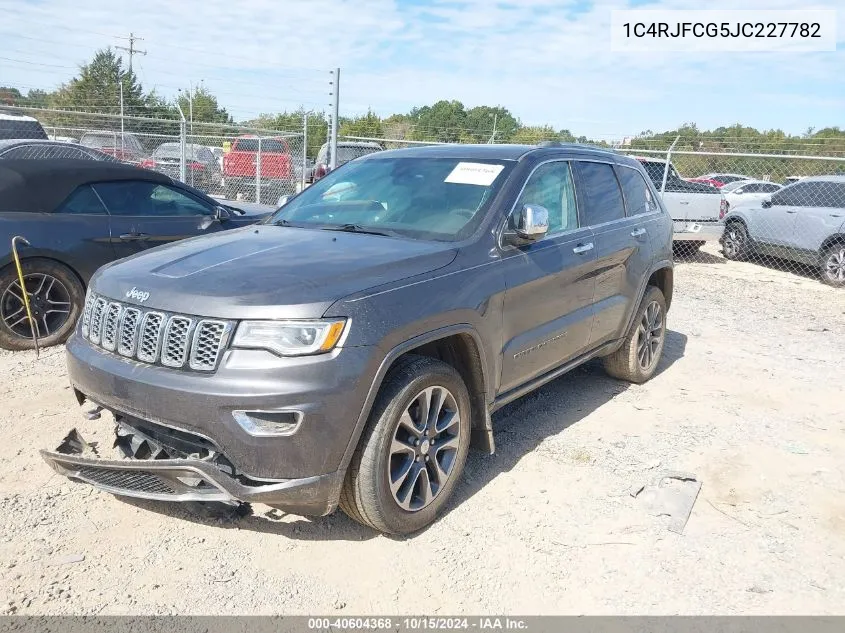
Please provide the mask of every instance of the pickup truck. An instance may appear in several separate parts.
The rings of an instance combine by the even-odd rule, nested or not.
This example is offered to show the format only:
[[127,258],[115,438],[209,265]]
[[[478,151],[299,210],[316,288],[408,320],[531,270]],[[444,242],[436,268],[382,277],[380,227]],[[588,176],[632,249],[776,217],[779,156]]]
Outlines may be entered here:
[[[716,241],[721,237],[723,229],[722,221],[727,211],[727,203],[723,194],[716,188],[710,185],[688,181],[681,177],[670,162],[662,198],[674,222],[674,231],[673,240],[686,249],[693,251],[698,249],[707,241]],[[656,188],[661,190],[666,163],[664,159],[637,156]]]
[[[297,179],[292,164],[293,160],[288,142],[283,138],[260,138],[256,136],[241,136],[234,140],[230,150],[223,158],[223,179],[226,199],[237,200],[239,193],[245,199],[257,202],[268,201],[271,205],[282,195],[295,193],[295,183]],[[260,171],[260,187],[257,177]]]

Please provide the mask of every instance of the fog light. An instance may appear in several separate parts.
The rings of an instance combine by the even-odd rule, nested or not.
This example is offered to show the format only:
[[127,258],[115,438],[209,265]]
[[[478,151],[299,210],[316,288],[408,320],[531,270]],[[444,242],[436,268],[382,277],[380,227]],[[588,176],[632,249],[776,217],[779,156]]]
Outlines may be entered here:
[[283,436],[295,434],[302,420],[302,412],[289,410],[283,411],[239,411],[233,411],[233,418],[248,434],[255,436]]

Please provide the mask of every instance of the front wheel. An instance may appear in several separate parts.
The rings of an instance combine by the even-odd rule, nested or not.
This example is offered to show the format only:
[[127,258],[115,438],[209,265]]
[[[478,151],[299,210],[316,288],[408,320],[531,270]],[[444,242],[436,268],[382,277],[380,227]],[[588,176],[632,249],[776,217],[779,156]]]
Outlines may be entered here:
[[646,382],[655,374],[665,343],[667,308],[665,298],[661,290],[654,286],[648,286],[635,318],[622,346],[615,352],[604,359],[605,371],[612,377],[638,384]]
[[405,535],[418,531],[434,521],[448,500],[461,476],[470,442],[471,415],[469,394],[461,376],[450,365],[429,357],[409,356],[388,374],[373,407],[366,428],[353,457],[340,498],[340,506],[345,513],[358,522],[385,533]]
[[[39,346],[46,347],[64,342],[70,334],[83,307],[85,290],[76,275],[64,265],[48,260],[32,259],[22,261],[25,292],[28,298]],[[11,350],[34,349],[33,326],[27,314],[23,291],[14,265],[9,265],[0,274],[0,348]]]
[[837,287],[845,287],[845,243],[837,243],[827,248],[824,253],[821,260],[821,278],[826,284]]

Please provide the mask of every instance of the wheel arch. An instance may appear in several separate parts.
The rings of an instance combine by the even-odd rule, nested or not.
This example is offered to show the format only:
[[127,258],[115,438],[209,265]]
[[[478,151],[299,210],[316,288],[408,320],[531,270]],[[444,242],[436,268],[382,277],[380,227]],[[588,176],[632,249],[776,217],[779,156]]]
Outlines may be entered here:
[[382,360],[371,383],[363,406],[359,414],[339,468],[339,472],[345,472],[348,468],[370,414],[377,395],[388,373],[406,356],[415,354],[437,358],[453,366],[462,376],[470,393],[472,412],[472,433],[471,446],[489,453],[494,451],[492,425],[486,399],[487,391],[491,384],[491,378],[488,374],[484,349],[480,336],[471,324],[457,324],[433,330],[406,340],[389,351]]
[[[87,290],[88,285],[82,276],[76,268],[65,260],[56,257],[49,254],[29,254],[31,255],[21,256],[20,259],[21,263],[30,262],[35,260],[48,261],[65,267],[75,276],[82,286],[83,290]],[[4,258],[4,262],[0,267],[0,274],[3,274],[9,268],[14,268],[15,264],[14,260],[11,254],[6,258]]]
[[824,253],[826,249],[835,244],[845,244],[845,233],[836,233],[830,236],[829,236],[823,241],[819,251],[820,256]]

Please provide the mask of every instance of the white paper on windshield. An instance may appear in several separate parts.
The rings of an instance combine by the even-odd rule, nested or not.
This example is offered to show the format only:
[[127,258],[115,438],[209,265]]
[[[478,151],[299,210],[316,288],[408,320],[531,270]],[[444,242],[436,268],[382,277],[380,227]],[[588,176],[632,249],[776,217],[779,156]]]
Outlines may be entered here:
[[504,167],[503,165],[497,165],[480,163],[460,162],[456,166],[443,182],[449,183],[466,184],[482,186],[490,186]]

